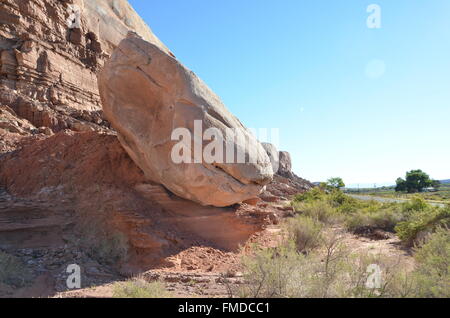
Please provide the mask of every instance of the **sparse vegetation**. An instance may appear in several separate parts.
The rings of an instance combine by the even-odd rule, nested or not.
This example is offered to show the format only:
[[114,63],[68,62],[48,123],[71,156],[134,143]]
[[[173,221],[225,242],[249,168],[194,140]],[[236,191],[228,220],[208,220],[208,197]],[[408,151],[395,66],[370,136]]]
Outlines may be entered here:
[[407,219],[397,225],[395,229],[398,235],[406,244],[411,246],[426,235],[434,232],[438,228],[444,226],[450,226],[450,205],[444,208],[429,206],[422,198],[417,197],[410,203],[406,203],[402,206],[408,215]]
[[[322,189],[315,189],[297,197],[293,204],[300,215],[286,223],[284,241],[279,247],[270,249],[254,248],[253,254],[244,258],[243,263],[245,270],[245,284],[231,292],[232,296],[256,298],[261,297],[277,298],[340,297],[450,297],[450,231],[442,225],[449,221],[448,210],[430,206],[420,198],[406,204],[386,204],[358,201],[336,192],[328,193]],[[414,249],[417,268],[406,270],[398,258],[375,255],[365,252],[353,252],[343,245],[340,232],[329,228],[329,218],[322,215],[341,215],[348,229],[355,230],[364,227],[378,228],[393,231],[396,225],[401,227],[407,224],[415,229],[416,224],[421,224],[418,228],[427,230],[427,235],[423,236],[421,245]],[[380,284],[375,287],[367,285],[371,274],[370,265],[380,269],[382,274]],[[416,231],[408,236],[417,237]],[[423,216],[417,221],[417,215]]]
[[94,216],[88,215],[82,215],[77,227],[77,231],[80,235],[79,240],[79,245],[93,258],[103,265],[113,265],[126,260],[128,256],[128,241],[126,236],[112,226],[110,226],[110,221],[108,218],[107,210],[106,209]]
[[415,258],[418,265],[416,271],[414,273],[418,291],[418,296],[423,297],[441,297],[446,298],[450,297],[450,233],[448,228],[440,227],[434,234],[430,235],[423,245],[420,248],[416,249]]
[[98,236],[96,241],[91,241],[92,243],[89,247],[88,252],[90,256],[91,256],[102,264],[111,265],[115,264],[126,259],[128,252],[128,245],[126,237],[122,233],[118,232],[105,232]]
[[440,226],[450,226],[450,206],[444,207],[433,206],[428,203],[420,196],[413,197],[411,201],[403,203],[384,203],[373,201],[366,201],[358,200],[346,195],[339,190],[329,191],[320,188],[316,188],[308,192],[300,195],[295,198],[292,204],[296,211],[300,214],[315,218],[320,221],[326,224],[342,222],[349,231],[359,234],[365,233],[369,233],[377,229],[394,233],[397,233],[401,240],[407,245],[411,246],[427,233],[431,233]]
[[418,193],[396,192],[394,187],[365,188],[359,189],[345,189],[345,193],[360,195],[368,195],[376,197],[390,198],[397,199],[410,199],[415,196],[420,196],[424,199],[431,202],[436,203],[450,203],[450,183],[441,183],[437,188],[436,184],[433,186],[434,190],[429,192],[427,191]]
[[309,216],[298,216],[295,218],[290,220],[287,225],[288,229],[288,234],[290,235],[290,239],[294,242],[298,252],[302,252],[307,253],[317,247],[321,244],[322,236],[322,232],[323,226],[320,222],[313,218]]
[[[413,287],[409,284],[404,283],[405,279],[401,275],[397,262],[368,254],[352,254],[341,244],[338,236],[332,236],[323,240],[321,246],[306,255],[298,252],[294,243],[290,240],[278,248],[270,249],[261,249],[256,251],[254,256],[244,259],[245,273],[245,283],[233,292],[233,296],[248,298],[326,298],[369,297],[394,297],[411,296]],[[376,264],[383,270],[383,280],[378,288],[367,288],[366,284],[371,273],[367,270],[371,264]]]
[[334,223],[338,221],[339,217],[335,210],[330,203],[324,200],[317,200],[319,201],[298,202],[292,203],[297,211],[302,211],[302,215],[310,217],[318,221],[323,223],[328,224]]
[[116,298],[170,298],[171,294],[167,291],[163,283],[158,281],[150,282],[141,277],[138,277],[128,281],[115,284],[113,292],[113,297]]

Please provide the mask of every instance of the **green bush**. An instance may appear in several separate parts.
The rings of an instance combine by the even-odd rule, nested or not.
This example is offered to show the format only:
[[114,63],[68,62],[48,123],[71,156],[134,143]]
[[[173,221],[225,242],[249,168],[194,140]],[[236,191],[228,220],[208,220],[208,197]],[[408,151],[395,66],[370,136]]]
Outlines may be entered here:
[[292,204],[294,208],[299,214],[313,218],[316,220],[326,224],[330,224],[338,222],[339,216],[336,210],[326,201],[320,200],[322,201],[296,202]]
[[437,228],[444,226],[450,226],[450,207],[440,208],[442,207],[432,207],[427,205],[425,206],[418,206],[414,209],[409,209],[411,206],[406,207],[409,214],[407,220],[399,223],[395,229],[400,239],[406,244],[410,246],[415,243],[428,233],[432,233]]
[[[394,203],[381,203],[373,201],[364,201],[355,199],[338,190],[334,190],[328,193],[317,188],[309,192],[303,194],[296,197],[292,204],[296,211],[301,214],[312,217],[323,223],[328,224],[344,223],[347,229],[353,232],[358,233],[369,230],[380,229],[387,231],[394,231],[395,226],[405,218],[405,214],[402,209],[400,204]],[[413,209],[416,207],[405,206],[405,210]]]
[[328,191],[320,188],[313,188],[312,190],[296,196],[293,201],[295,205],[295,203],[308,203],[322,201],[327,203],[334,208],[338,208],[345,205],[350,206],[354,206],[361,202],[360,201],[346,195],[341,191],[337,189],[333,189],[332,191]]
[[386,206],[380,206],[379,209],[373,211],[361,210],[355,213],[351,214],[347,216],[345,224],[347,229],[352,232],[356,233],[360,233],[366,230],[370,230],[379,229],[390,232],[394,231],[395,227],[399,222],[403,220],[403,216],[401,212],[396,209],[391,208]]
[[317,187],[312,189],[311,190],[295,196],[293,201],[294,203],[307,202],[322,201],[326,199],[327,197],[327,193],[322,189]]
[[341,191],[340,190],[336,190],[332,192],[328,195],[328,200],[333,207],[338,208],[342,207],[343,206],[358,206],[358,204],[362,204],[360,203],[362,202],[349,196],[345,194]]
[[155,282],[149,282],[142,278],[136,278],[126,282],[117,283],[114,287],[113,294],[113,298],[168,298],[172,296],[166,289],[163,283],[157,281]]
[[416,212],[419,212],[424,211],[431,208],[431,205],[427,203],[425,199],[420,195],[414,195],[410,200],[402,204],[403,211],[408,214],[412,214]]
[[417,296],[421,297],[446,298],[450,298],[450,232],[448,228],[441,227],[437,229],[435,233],[429,236],[425,243],[421,247],[416,249],[415,256],[417,264],[417,268],[414,274],[418,292]]

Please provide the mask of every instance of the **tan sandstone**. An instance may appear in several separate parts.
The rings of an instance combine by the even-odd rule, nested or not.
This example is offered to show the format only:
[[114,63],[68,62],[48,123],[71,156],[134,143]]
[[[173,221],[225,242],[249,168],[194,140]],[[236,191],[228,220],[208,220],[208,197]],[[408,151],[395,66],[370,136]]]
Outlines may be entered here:
[[[263,147],[235,116],[230,113],[218,97],[191,71],[186,68],[165,50],[132,34],[128,38],[122,41],[99,75],[99,86],[105,116],[116,130],[123,146],[135,162],[145,173],[148,179],[162,184],[168,189],[179,196],[205,205],[228,206],[257,196],[272,179],[273,173],[270,160]],[[175,128],[187,128],[194,136],[194,124],[195,120],[201,120],[203,132],[210,128],[215,128],[227,137],[227,129],[231,128],[246,138],[240,141],[227,139],[222,145],[245,151],[246,163],[224,163],[224,158],[208,164],[204,159],[201,163],[175,163],[170,155],[176,142],[170,139]],[[192,151],[197,143],[203,149],[209,143],[198,139],[188,143]]]

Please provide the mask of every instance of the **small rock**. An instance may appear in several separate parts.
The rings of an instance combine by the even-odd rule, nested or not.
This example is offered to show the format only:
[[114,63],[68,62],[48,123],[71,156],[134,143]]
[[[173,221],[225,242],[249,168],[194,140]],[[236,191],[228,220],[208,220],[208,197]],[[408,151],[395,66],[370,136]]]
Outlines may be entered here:
[[44,134],[48,136],[52,136],[53,134],[53,132],[51,128],[47,127],[40,127],[38,130],[39,133]]

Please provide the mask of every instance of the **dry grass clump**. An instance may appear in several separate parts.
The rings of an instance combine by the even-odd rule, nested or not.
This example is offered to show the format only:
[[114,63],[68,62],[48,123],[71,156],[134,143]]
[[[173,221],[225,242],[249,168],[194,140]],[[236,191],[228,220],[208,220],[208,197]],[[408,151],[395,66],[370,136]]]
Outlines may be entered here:
[[167,291],[163,283],[158,281],[150,282],[141,277],[138,277],[125,282],[118,283],[114,286],[113,295],[114,298],[170,298],[171,294]]

